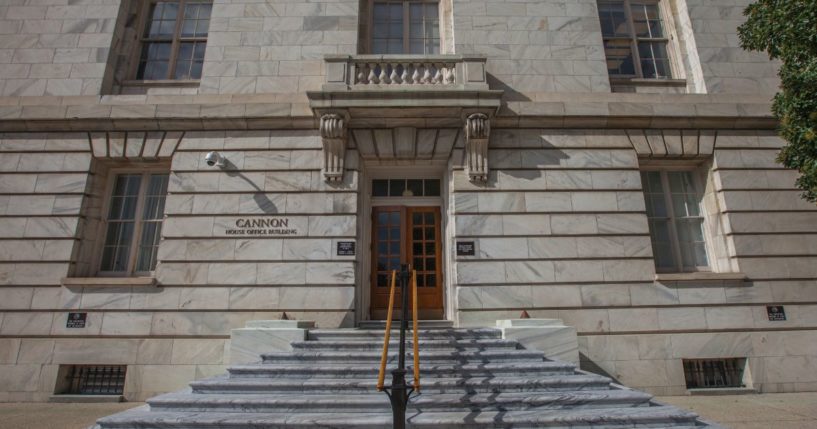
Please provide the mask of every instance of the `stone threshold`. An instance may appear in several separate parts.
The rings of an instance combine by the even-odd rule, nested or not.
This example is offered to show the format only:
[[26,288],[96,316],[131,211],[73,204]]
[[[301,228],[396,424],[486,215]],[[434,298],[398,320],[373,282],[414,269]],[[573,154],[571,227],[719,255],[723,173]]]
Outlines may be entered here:
[[757,390],[753,388],[747,388],[743,387],[741,388],[704,388],[688,389],[688,394],[691,396],[714,396],[737,395],[758,394]]
[[57,394],[49,396],[49,402],[56,403],[115,403],[124,402],[124,397],[121,395],[85,395],[63,394]]

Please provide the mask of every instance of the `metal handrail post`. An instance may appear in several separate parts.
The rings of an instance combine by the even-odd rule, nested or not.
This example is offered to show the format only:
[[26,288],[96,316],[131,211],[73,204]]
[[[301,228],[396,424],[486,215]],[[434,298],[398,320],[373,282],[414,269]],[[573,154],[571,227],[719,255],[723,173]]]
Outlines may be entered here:
[[405,429],[406,421],[406,411],[409,394],[409,387],[406,383],[405,377],[406,373],[405,364],[405,338],[408,325],[407,315],[408,311],[408,300],[407,287],[409,274],[407,265],[402,265],[400,275],[399,273],[402,297],[400,332],[398,363],[398,367],[392,371],[393,378],[389,396],[392,408],[393,416],[393,429]]

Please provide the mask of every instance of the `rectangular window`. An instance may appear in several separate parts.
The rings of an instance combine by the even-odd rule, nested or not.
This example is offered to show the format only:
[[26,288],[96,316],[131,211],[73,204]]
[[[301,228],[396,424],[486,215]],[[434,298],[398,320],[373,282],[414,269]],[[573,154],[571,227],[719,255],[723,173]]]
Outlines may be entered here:
[[212,5],[210,0],[163,0],[150,3],[142,39],[142,46],[136,78],[140,80],[200,80],[205,51]]
[[641,174],[645,197],[646,208],[657,272],[683,272],[708,270],[708,261],[704,236],[704,220],[700,207],[701,196],[692,171],[643,171]]
[[440,196],[440,179],[374,179],[372,182],[372,196],[377,197],[436,197]]
[[725,358],[721,359],[683,359],[684,374],[687,388],[692,389],[717,388],[737,388],[746,387],[743,378],[746,358]]
[[56,394],[77,395],[123,395],[127,367],[124,365],[60,365],[58,372],[58,378],[55,391]]
[[108,212],[106,217],[105,236],[100,268],[100,272],[119,275],[125,275],[133,273],[148,273],[155,269],[158,246],[161,235],[162,222],[169,175],[165,173],[128,173],[115,175],[114,181],[108,204]]
[[668,40],[665,27],[661,18],[661,12],[657,1],[611,0],[603,0],[598,2],[598,10],[607,61],[609,75],[617,77],[646,78],[671,78],[671,73],[667,44]]
[[411,1],[374,1],[372,11],[372,37],[371,54],[440,54],[439,4],[435,1],[413,0]]

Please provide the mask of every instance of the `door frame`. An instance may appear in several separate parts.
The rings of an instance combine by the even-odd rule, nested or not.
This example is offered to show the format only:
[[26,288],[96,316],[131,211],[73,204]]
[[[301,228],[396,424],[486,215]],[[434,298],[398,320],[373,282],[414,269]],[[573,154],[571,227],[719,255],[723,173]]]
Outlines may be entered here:
[[[358,186],[359,192],[359,218],[358,230],[360,246],[359,259],[359,272],[357,278],[362,280],[358,284],[355,318],[357,322],[370,320],[371,300],[371,273],[372,249],[371,224],[372,206],[440,206],[440,229],[442,260],[443,287],[442,294],[443,314],[448,320],[452,320],[451,293],[452,277],[449,269],[450,261],[449,243],[451,234],[448,230],[449,223],[449,181],[451,177],[447,163],[426,160],[415,162],[402,161],[397,165],[390,165],[386,163],[363,163]],[[389,178],[439,178],[441,183],[440,197],[371,197],[371,183],[373,179],[387,179]]]

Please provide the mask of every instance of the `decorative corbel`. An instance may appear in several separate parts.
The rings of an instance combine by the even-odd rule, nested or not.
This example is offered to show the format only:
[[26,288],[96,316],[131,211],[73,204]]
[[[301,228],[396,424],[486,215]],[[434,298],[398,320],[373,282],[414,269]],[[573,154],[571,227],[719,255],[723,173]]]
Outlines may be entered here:
[[465,125],[465,133],[466,139],[465,144],[466,166],[466,171],[470,181],[487,181],[488,177],[488,147],[490,131],[490,119],[486,114],[480,113],[473,113],[466,118]]
[[323,171],[324,180],[328,182],[339,182],[343,181],[345,155],[347,135],[346,120],[342,115],[334,113],[328,113],[322,115],[320,119],[320,131],[322,139],[323,153]]

